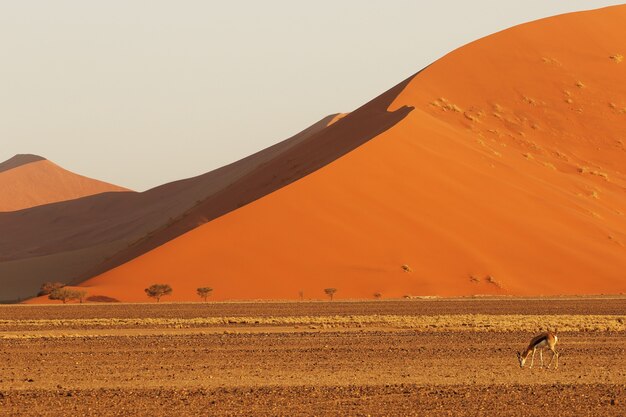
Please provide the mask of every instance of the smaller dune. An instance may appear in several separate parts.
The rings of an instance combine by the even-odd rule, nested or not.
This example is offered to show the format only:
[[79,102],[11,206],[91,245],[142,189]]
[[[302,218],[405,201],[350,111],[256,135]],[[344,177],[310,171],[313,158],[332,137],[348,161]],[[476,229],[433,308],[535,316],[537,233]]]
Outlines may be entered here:
[[46,204],[70,200],[106,192],[129,191],[124,188],[72,173],[44,158],[36,155],[22,154],[15,156],[4,162],[0,163],[0,212],[15,211]]

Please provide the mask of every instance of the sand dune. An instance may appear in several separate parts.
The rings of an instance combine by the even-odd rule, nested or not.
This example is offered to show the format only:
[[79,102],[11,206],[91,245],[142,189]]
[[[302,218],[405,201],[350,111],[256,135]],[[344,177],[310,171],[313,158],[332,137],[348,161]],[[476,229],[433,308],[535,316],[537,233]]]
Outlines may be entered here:
[[[373,126],[340,157],[319,160],[326,166],[190,231],[122,265],[81,283],[89,292],[131,301],[147,300],[142,289],[155,282],[168,282],[175,288],[170,300],[194,300],[196,286],[213,286],[215,299],[296,298],[301,290],[306,298],[324,298],[323,288],[337,287],[337,298],[356,297],[418,295],[510,294],[514,295],[626,293],[626,147],[626,64],[615,58],[626,54],[626,5],[541,20],[500,32],[454,51],[364,108],[373,113],[364,117],[357,110],[329,126],[339,133],[328,137],[322,146],[342,146],[364,122],[387,123],[373,136]],[[306,154],[293,156],[269,167],[268,175],[295,160],[301,164]]]
[[72,173],[39,156],[26,154],[15,156],[4,162],[0,163],[0,212],[14,211],[55,202],[64,201],[106,192],[127,191],[127,189]]
[[[389,114],[385,110],[397,93],[382,97],[351,117],[351,122],[340,127],[329,126],[335,115],[328,116],[289,139],[237,162],[200,176],[163,185],[142,193],[107,193],[61,203],[51,204],[17,212],[0,214],[0,280],[4,286],[2,297],[13,299],[33,295],[44,281],[78,282],[136,257],[196,227],[280,188],[323,166],[384,130],[406,115],[407,108]],[[340,142],[335,139],[340,136],[349,139]]]

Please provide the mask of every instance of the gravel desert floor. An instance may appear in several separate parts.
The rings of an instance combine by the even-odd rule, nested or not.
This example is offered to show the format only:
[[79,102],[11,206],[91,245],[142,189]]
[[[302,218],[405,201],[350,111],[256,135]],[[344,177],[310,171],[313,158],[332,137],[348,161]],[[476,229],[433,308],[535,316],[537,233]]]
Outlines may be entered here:
[[[626,415],[626,298],[606,298],[409,300],[365,302],[305,302],[205,303],[26,305],[0,306],[0,415],[58,416],[63,415],[343,415],[402,416],[407,415],[530,416],[535,415],[586,416]],[[534,369],[519,369],[515,352],[524,348],[535,333],[557,327],[559,336],[557,350],[561,353],[558,370],[541,368],[537,356]],[[545,362],[552,356],[546,351]]]

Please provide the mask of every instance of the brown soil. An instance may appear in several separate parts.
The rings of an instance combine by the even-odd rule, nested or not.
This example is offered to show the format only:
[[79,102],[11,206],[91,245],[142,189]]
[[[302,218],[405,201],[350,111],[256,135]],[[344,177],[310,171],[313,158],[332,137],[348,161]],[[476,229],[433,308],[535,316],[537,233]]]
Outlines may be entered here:
[[[361,325],[358,315],[381,315],[461,317],[469,312],[497,315],[529,315],[532,311],[519,311],[524,303],[554,318],[561,311],[569,315],[608,315],[623,320],[625,299],[583,300],[463,300],[360,303],[237,303],[136,305],[0,306],[0,415],[441,415],[545,415],[547,408],[552,415],[623,415],[626,411],[626,333],[622,331],[580,331],[559,332],[560,369],[539,369],[519,369],[514,352],[523,348],[534,333],[527,331],[483,331],[471,328],[449,332],[445,326],[414,329]],[[276,317],[275,325],[258,324],[171,328],[159,327],[159,319],[213,317]],[[25,320],[51,322],[57,319],[71,320],[104,317],[108,319],[136,319],[136,325],[117,327],[113,321],[103,330],[87,324],[82,328],[70,330],[47,323],[41,330],[18,330]],[[353,320],[355,325],[340,328],[292,325],[288,319],[302,314],[342,322]],[[154,319],[154,327],[145,328]]]

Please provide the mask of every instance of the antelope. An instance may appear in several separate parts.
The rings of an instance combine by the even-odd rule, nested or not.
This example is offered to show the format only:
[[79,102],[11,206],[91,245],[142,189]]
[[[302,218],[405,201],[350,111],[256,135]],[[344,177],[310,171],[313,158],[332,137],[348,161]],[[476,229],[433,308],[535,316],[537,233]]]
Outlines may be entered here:
[[517,357],[519,362],[520,368],[524,368],[525,362],[532,351],[531,363],[529,369],[532,369],[536,350],[539,349],[540,354],[541,366],[543,369],[543,358],[542,353],[545,348],[549,348],[552,353],[552,357],[547,367],[548,369],[553,361],[556,357],[555,369],[558,369],[558,362],[559,354],[556,352],[555,347],[558,341],[557,332],[556,329],[554,332],[548,331],[540,334],[531,339],[530,343],[523,353],[517,352]]

